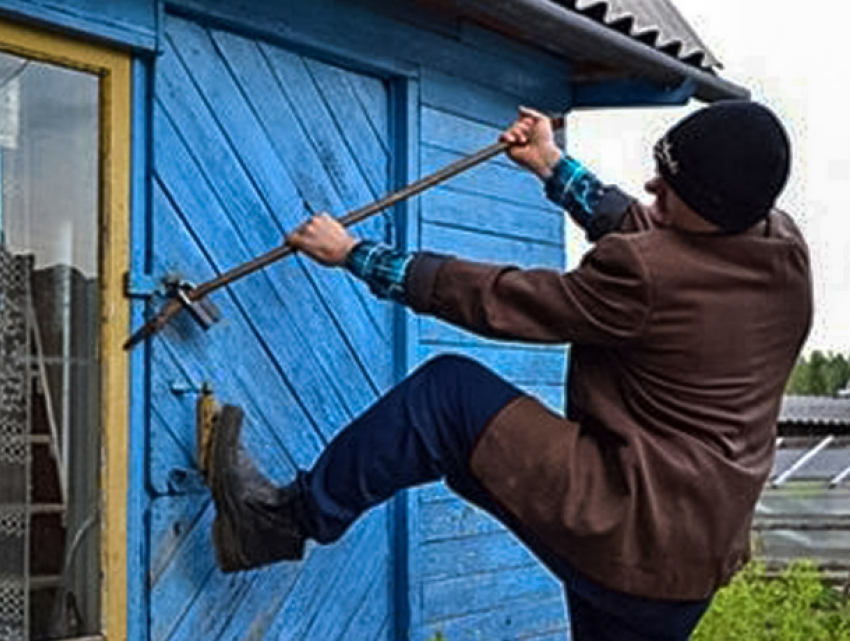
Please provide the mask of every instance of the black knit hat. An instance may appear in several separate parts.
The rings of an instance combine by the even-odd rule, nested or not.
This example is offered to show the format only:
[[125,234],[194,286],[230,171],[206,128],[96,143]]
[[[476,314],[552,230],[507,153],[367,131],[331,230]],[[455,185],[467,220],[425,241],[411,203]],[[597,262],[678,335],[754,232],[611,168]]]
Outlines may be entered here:
[[766,107],[750,101],[731,100],[715,103],[690,115],[672,127],[655,145],[654,153],[658,171],[672,189],[688,206],[705,219],[732,233],[743,231],[768,215],[788,178],[790,167],[790,145],[787,133],[776,116]]

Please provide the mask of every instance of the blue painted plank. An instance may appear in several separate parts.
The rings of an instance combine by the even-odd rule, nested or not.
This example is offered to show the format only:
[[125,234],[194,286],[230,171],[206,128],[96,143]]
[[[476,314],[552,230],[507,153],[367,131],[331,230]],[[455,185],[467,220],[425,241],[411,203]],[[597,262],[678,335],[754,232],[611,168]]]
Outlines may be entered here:
[[[397,497],[396,546],[395,573],[395,608],[390,635],[391,640],[409,638],[422,626],[421,592],[418,578],[420,573],[420,556],[418,549],[419,512],[415,489],[410,489]],[[420,176],[419,140],[420,136],[419,120],[420,106],[418,81],[396,82],[394,88],[398,112],[394,122],[399,128],[396,143],[403,150],[398,153],[396,184],[409,183]],[[418,329],[415,316],[405,310],[397,313],[397,374],[400,379],[417,364]],[[400,220],[398,245],[408,250],[420,249],[420,199],[414,199],[404,203],[396,209]]]
[[111,0],[107,2],[100,0],[2,0],[3,11],[22,17],[47,22],[54,26],[93,36],[123,45],[153,52],[156,46],[156,3],[148,0]]
[[501,235],[512,238],[543,243],[562,247],[564,242],[564,217],[560,212],[536,207],[518,206],[490,195],[471,194],[449,188],[436,188],[422,196],[422,220],[475,232],[480,231],[492,235]]
[[394,636],[393,625],[391,621],[386,621],[382,627],[375,635],[376,636],[370,637],[371,641],[394,641],[400,637]]
[[434,626],[440,621],[455,617],[487,612],[507,605],[512,609],[521,607],[525,603],[556,599],[562,592],[560,584],[550,575],[541,571],[537,565],[509,572],[484,573],[439,581],[430,581],[423,584],[423,603],[427,622]]
[[473,537],[484,534],[490,534],[503,530],[502,525],[494,518],[484,511],[461,499],[457,498],[448,501],[430,502],[420,504],[420,523],[419,536],[421,541],[426,542],[448,540],[463,537]]
[[548,244],[563,247],[565,218],[562,213],[557,210],[515,205],[493,196],[480,194],[470,194],[450,188],[435,188],[422,196],[422,218],[427,221],[457,228]]
[[565,377],[563,355],[557,351],[547,351],[539,349],[526,349],[518,348],[512,349],[466,346],[446,348],[437,344],[422,344],[419,350],[424,360],[443,353],[462,354],[474,359],[513,382],[521,385],[526,384],[538,385],[542,384],[557,385],[562,383]]
[[279,48],[262,45],[262,49],[272,69],[282,94],[292,107],[304,135],[310,143],[346,209],[351,209],[370,202],[381,195],[383,190],[376,189],[372,190],[362,176],[356,161],[347,147],[345,139],[341,134],[333,117],[310,75],[303,58]]
[[[309,74],[317,88],[327,110],[341,135],[341,139],[359,171],[366,180],[373,195],[383,194],[386,190],[389,179],[390,155],[383,138],[375,132],[375,124],[364,109],[348,79],[354,75],[337,67],[305,58],[304,63]],[[387,128],[388,120],[378,124],[383,130]],[[298,92],[299,99],[302,92]]]
[[[171,19],[168,23],[168,35],[163,43],[163,55],[157,66],[157,99],[178,127],[182,137],[203,162],[205,171],[217,179],[214,185],[222,200],[228,203],[235,218],[268,219],[247,238],[257,237],[266,246],[280,241],[286,228],[276,224],[272,212],[283,211],[296,212],[300,220],[303,216],[303,205],[296,189],[288,182],[274,151],[265,134],[252,115],[250,107],[231,78],[230,71],[217,53],[206,31],[194,24]],[[226,175],[230,180],[221,180]]]
[[[461,192],[497,198],[513,204],[546,210],[550,212],[560,212],[557,208],[545,198],[540,180],[529,172],[498,163],[486,163],[454,177],[445,183],[445,187]],[[459,159],[463,155],[433,147],[424,141],[422,152],[422,173],[433,172]]]
[[[232,575],[224,575],[215,568],[210,532],[214,511],[211,507],[205,510],[171,558],[164,571],[152,585],[152,621],[153,639],[166,639],[170,641],[220,638],[222,630],[230,620],[240,612],[243,599],[251,592],[262,573],[270,570]],[[154,502],[155,508],[171,512],[167,506],[172,497],[165,497]],[[288,580],[278,572],[276,578],[279,588],[285,592]],[[295,578],[290,575],[289,584]]]
[[[127,540],[127,638],[147,641],[148,597],[146,575],[148,559],[150,555],[148,530],[146,524],[149,505],[149,498],[146,489],[146,467],[148,458],[147,439],[149,404],[146,385],[149,362],[145,349],[135,349],[128,355],[129,363],[130,391],[128,401],[129,439],[127,456],[128,474]],[[130,274],[145,273],[150,243],[147,224],[150,203],[148,166],[149,168],[150,112],[151,96],[149,91],[150,67],[138,58],[133,62],[132,101],[131,165],[134,169],[131,178],[130,229]],[[144,321],[144,301],[136,300],[130,303],[130,324],[138,328]]]
[[524,102],[533,100],[530,95],[521,98],[502,89],[484,86],[479,82],[471,82],[454,74],[444,72],[427,65],[423,67],[421,80],[423,105],[479,122],[495,129],[501,129],[509,125],[516,118],[519,106],[524,104],[541,107],[542,103]]
[[[204,29],[183,21],[169,20],[169,30],[180,44],[173,57],[183,57],[191,72],[191,77],[174,62],[162,71],[163,84],[171,90],[169,104],[179,104],[191,115],[188,122],[181,121],[181,131],[185,130],[193,148],[203,148],[208,136],[210,144],[218,141],[216,137],[209,137],[209,132],[220,128],[230,147],[216,153],[217,147],[205,150],[204,156],[221,177],[215,181],[216,186],[235,213],[234,218],[253,218],[258,210],[267,212],[279,225],[262,244],[263,248],[278,242],[284,232],[303,222],[308,213],[303,206],[303,188],[288,180],[288,174],[266,132],[253,114],[252,95],[242,92],[233,76],[243,73],[265,63],[257,58],[256,44],[216,31],[215,46]],[[193,79],[217,122],[212,122],[205,109],[184,92]],[[308,265],[311,277],[321,282],[323,277],[315,266]],[[252,205],[245,195],[252,196],[255,189],[261,201]],[[244,167],[247,175],[232,166],[237,158]],[[326,208],[308,199],[310,206],[319,209]],[[289,130],[284,137],[290,143],[293,130]],[[374,303],[368,298],[364,304],[369,310]],[[265,88],[266,93],[274,91],[273,82]],[[320,166],[315,169],[320,176],[324,172]],[[379,324],[374,327],[381,333],[383,327]],[[170,83],[169,74],[175,75]]]
[[420,504],[436,501],[453,500],[458,500],[458,496],[443,482],[436,482],[424,485],[417,490],[417,502]]
[[[390,611],[389,601],[390,593],[388,587],[390,574],[389,565],[389,538],[385,534],[365,542],[363,548],[346,559],[334,576],[333,589],[316,608],[320,612],[302,637],[309,639],[346,639],[345,632],[355,613],[369,597],[375,599],[381,613],[374,622],[375,628],[379,626]],[[376,592],[371,590],[373,585],[383,586],[383,590]],[[374,628],[368,635],[374,634]]]
[[[339,335],[334,324],[328,322],[325,307],[304,277],[302,265],[297,259],[281,263],[232,284],[228,289],[240,303],[236,309],[225,309],[226,298],[218,291],[213,297],[213,303],[218,301],[227,320],[241,314],[262,340],[261,351],[292,384],[293,391],[322,430],[334,430],[341,417],[337,412],[329,412],[328,393],[353,412],[372,401],[373,393],[361,368]],[[176,213],[170,214],[171,203],[179,203],[181,215],[191,214],[192,233],[203,246],[203,251],[224,268],[249,259],[254,255],[230,225],[226,224],[228,217],[220,208],[205,179],[179,139],[169,121],[157,109],[158,148],[168,160],[159,163],[157,171],[163,181],[157,184],[156,237],[158,258],[165,267],[172,263],[187,263],[185,256],[193,244],[183,226],[174,220]],[[217,324],[205,337],[204,343],[212,343],[230,325]],[[169,198],[160,190],[160,186],[167,188]],[[189,275],[194,278],[199,272],[191,271]]]
[[424,344],[438,344],[442,346],[464,346],[515,349],[519,347],[534,351],[541,351],[552,353],[566,354],[566,348],[564,344],[557,343],[553,344],[544,344],[513,341],[501,341],[481,337],[467,330],[449,324],[432,317],[420,316],[418,320],[420,341]]
[[263,587],[272,584],[276,592],[287,595],[304,568],[302,563],[281,563],[272,566],[236,575],[226,575],[215,569],[169,638],[170,641],[194,641],[198,639],[217,639],[224,638],[225,630],[233,619],[242,621],[258,613],[248,611],[246,605],[251,596],[259,591],[267,600],[269,596],[268,589]]
[[[315,0],[309,3],[279,2],[272,0],[258,0],[249,4],[230,2],[226,0],[178,0],[173,6],[212,16],[249,30],[274,42],[285,42],[303,50],[322,54],[330,60],[382,70],[389,74],[415,75],[419,69],[432,68],[471,82],[491,87],[493,91],[510,92],[543,107],[563,103],[568,87],[568,64],[553,64],[551,57],[529,50],[527,55],[506,54],[505,40],[499,37],[491,44],[462,42],[457,30],[447,33],[424,28],[420,25],[434,25],[434,20],[414,5],[406,4],[396,9],[390,2],[376,7],[361,3],[337,3],[326,0]],[[411,24],[410,17],[419,11],[424,18],[419,25]],[[399,8],[403,15],[397,16]]]
[[311,556],[318,556],[321,566],[301,573],[290,596],[280,607],[274,620],[268,628],[264,630],[262,638],[277,641],[292,641],[311,638],[305,634],[317,618],[324,616],[325,609],[334,606],[333,600],[343,600],[347,586],[340,580],[344,577],[353,580],[347,573],[351,567],[357,568],[357,558],[373,557],[376,551],[386,551],[386,515],[384,510],[377,510],[358,521],[340,542],[314,551]]
[[[306,158],[317,157],[315,149],[307,142],[308,131],[299,131],[300,124],[279,132],[269,131],[254,115],[257,101],[275,97],[277,110],[288,104],[286,98],[275,89],[277,85],[255,43],[221,32],[215,32],[214,44],[200,27],[184,21],[170,20],[169,30],[180,43],[177,53],[185,60],[197,87],[230,143],[224,152],[212,157],[207,172],[213,172],[215,184],[236,220],[251,220],[265,202],[267,213],[280,224],[261,246],[265,249],[279,241],[283,231],[292,229],[306,218],[303,199],[314,209],[342,213],[346,207],[336,202],[335,187],[320,161],[311,166]],[[196,136],[187,138],[195,149],[217,141],[208,133],[217,128],[215,123],[205,123],[205,109],[198,110],[197,101],[184,94],[189,75],[177,68],[169,103],[179,104],[192,115],[188,123],[181,120],[181,131],[199,131]],[[358,327],[385,337],[386,306],[370,297],[363,297],[358,289],[353,288],[361,306],[352,306],[345,331],[359,338]],[[292,167],[280,153],[283,140],[287,149],[294,144],[300,145],[296,166],[306,163],[312,172],[306,184],[320,183],[326,190],[322,200],[316,200],[306,191],[304,180],[289,181]],[[324,297],[338,304],[344,293],[338,286],[330,287],[328,271],[308,263],[306,269]],[[264,202],[240,215],[246,192],[251,196],[255,189]],[[311,113],[306,127],[327,127],[328,115]],[[237,81],[254,77],[262,76],[263,86],[248,91]],[[364,222],[362,230],[383,229],[380,221]],[[246,176],[232,166],[232,157],[238,158],[248,172]],[[295,104],[292,116],[293,121],[302,105]],[[358,312],[364,312],[368,315],[361,323]],[[165,68],[162,75],[167,81],[169,69]],[[375,344],[372,335],[365,344]],[[336,207],[324,206],[325,200]],[[345,279],[351,287],[351,279],[346,275]]]
[[[195,641],[199,639],[222,639],[231,619],[243,620],[256,613],[246,611],[244,604],[251,594],[257,592],[259,584],[265,575],[273,576],[276,591],[286,594],[296,579],[299,570],[289,564],[282,564],[236,575],[224,575],[215,569],[169,638],[169,641]],[[249,636],[239,636],[238,638],[252,638]],[[268,599],[268,592],[264,592],[264,596]]]
[[465,259],[490,263],[507,264],[528,268],[559,268],[564,261],[563,250],[558,246],[519,239],[473,232],[431,223],[423,223],[421,236],[423,247],[431,251],[453,255]]
[[[509,125],[511,121],[507,122],[501,127],[496,127],[476,121],[468,115],[459,115],[424,105],[421,111],[421,131],[422,141],[438,149],[465,155],[469,155],[498,141],[503,129]],[[487,162],[512,168],[516,166],[503,154]]]
[[326,596],[337,578],[337,571],[352,556],[367,556],[362,551],[370,546],[371,536],[379,532],[384,516],[376,511],[355,526],[338,542],[329,546],[312,546],[308,548],[308,555],[303,562],[277,564],[269,569],[258,572],[253,588],[241,603],[238,615],[227,620],[219,638],[224,639],[264,639],[275,641],[292,634],[303,634],[292,638],[305,638],[303,631],[315,618],[321,616]]
[[446,539],[429,542],[422,546],[423,562],[422,579],[427,580],[438,580],[483,572],[514,571],[519,568],[539,565],[539,560],[507,530],[492,532],[477,536]]
[[528,637],[525,641],[571,641],[572,638],[569,631],[565,629],[551,633],[545,633],[539,636]]
[[150,513],[149,537],[151,542],[148,575],[148,583],[152,585],[158,583],[180,547],[184,542],[203,512],[209,505],[208,498],[195,496],[172,496],[154,500],[155,507]]
[[[245,423],[243,427],[243,441],[248,451],[254,453],[259,469],[276,480],[287,481],[293,477],[297,466],[306,465],[316,457],[323,443],[290,395],[284,393],[283,398],[264,398],[261,390],[256,390],[256,379],[250,376],[264,371],[262,367],[251,367],[240,376],[240,367],[215,350],[197,356],[184,350],[179,352],[179,361],[195,372],[210,366],[217,372],[215,378],[204,377],[204,382],[211,384],[220,402],[238,404],[245,412]],[[167,363],[178,361],[178,353],[171,350],[167,344],[154,345],[152,396],[153,411],[150,438],[150,483],[153,492],[163,494],[185,491],[198,491],[193,485],[184,491],[176,485],[173,475],[183,470],[196,471],[195,414],[196,393],[175,395],[171,388],[176,379],[178,386],[184,379],[194,383],[201,379],[195,377],[173,378],[174,369],[168,369]],[[268,380],[267,389],[274,389],[273,380]],[[285,412],[280,401],[288,401]]]
[[[192,341],[173,336],[179,328],[177,324],[167,327],[165,332],[154,341],[179,344],[179,362],[187,370],[186,378],[197,385],[206,381],[211,382],[222,400],[242,405],[253,415],[266,416],[273,426],[285,421],[285,428],[281,426],[281,438],[291,457],[300,464],[313,459],[321,443],[312,426],[327,433],[352,416],[335,394],[329,394],[326,377],[318,373],[311,353],[305,353],[296,371],[287,374],[292,383],[282,376],[264,346],[260,343],[233,301],[234,291],[220,293],[215,299],[225,318],[204,335],[195,327]],[[209,268],[158,185],[154,193],[156,228],[158,269],[164,269],[171,256],[196,273]],[[299,336],[284,335],[282,339],[291,341],[286,354],[298,357],[303,344]],[[161,389],[164,394],[172,380],[161,380]],[[285,330],[290,324],[275,326],[275,332]],[[255,295],[255,286],[248,288],[248,295]],[[163,349],[163,345],[155,344],[153,349]],[[257,386],[257,380],[263,381],[262,389]],[[287,318],[282,311],[278,320]],[[297,394],[293,389],[297,381]]]
[[[216,31],[215,38],[217,45],[230,60],[238,60],[239,64],[234,67],[235,78],[243,93],[251,97],[252,107],[265,133],[295,190],[315,211],[326,211],[339,216],[347,209],[340,198],[326,168],[303,128],[303,115],[299,115],[296,102],[292,107],[280,92],[279,85],[265,58],[252,42]],[[361,365],[377,378],[379,387],[388,382],[386,370],[381,369],[381,364],[387,362],[377,354],[390,342],[386,325],[390,313],[387,304],[365,295],[364,290],[355,284],[347,273],[322,269],[308,265],[327,305],[328,312],[337,324],[342,334],[361,355]],[[292,211],[273,212],[283,221],[284,227],[291,228],[304,220],[302,216],[293,218]],[[369,222],[356,229],[356,233],[369,233]],[[372,221],[381,230],[377,237],[384,237],[381,221]],[[340,277],[348,287],[338,285]],[[350,304],[352,292],[357,304]]]
[[[430,317],[419,317],[418,322],[420,340],[422,345],[438,346],[440,350],[452,351],[467,347],[489,349],[515,349],[519,346],[526,350],[532,351],[539,350],[548,355],[553,355],[561,361],[560,370],[565,373],[568,349],[559,345],[545,346],[527,343],[496,341],[482,337]],[[561,412],[564,408],[564,387],[566,381],[562,378],[557,381],[541,384],[534,381],[522,383],[523,390],[536,397],[556,411]]]
[[[213,571],[214,559],[209,539],[214,510],[209,504],[187,535],[180,543],[166,567],[157,577],[157,581],[151,583],[151,641],[159,641],[170,639],[174,630],[197,596],[203,590]],[[164,497],[153,502],[152,510],[157,510],[159,501],[169,502],[172,497]]]
[[[375,577],[356,611],[340,634],[339,639],[352,640],[390,641],[394,638],[390,634],[390,621],[392,614],[392,605],[390,598],[389,582],[385,578]],[[385,569],[389,572],[389,568]]]
[[524,391],[534,397],[554,412],[563,415],[565,410],[565,385],[563,383],[552,385],[543,385],[525,384],[521,387]]
[[[149,475],[148,490],[153,496],[183,493],[177,487],[175,474],[189,474],[197,469],[194,453],[187,447],[192,444],[180,442],[171,429],[172,424],[179,420],[177,416],[171,415],[164,416],[155,406],[151,412],[149,444],[151,452],[148,475]],[[186,415],[185,420],[190,421],[192,416]],[[192,492],[197,492],[197,488],[192,487]]]
[[521,639],[525,641],[549,639],[561,641],[566,641],[565,605],[562,598],[548,598],[537,601],[515,603],[503,609],[451,619],[432,624],[433,632],[440,631],[451,641],[477,641],[501,639],[507,640]]
[[528,637],[523,641],[570,641],[572,638],[568,629],[565,629],[557,631]]
[[392,153],[392,143],[388,126],[390,122],[390,108],[389,89],[387,85],[387,81],[362,74],[352,73],[346,75],[346,82],[355,96],[368,120],[373,133],[379,140],[387,154]]

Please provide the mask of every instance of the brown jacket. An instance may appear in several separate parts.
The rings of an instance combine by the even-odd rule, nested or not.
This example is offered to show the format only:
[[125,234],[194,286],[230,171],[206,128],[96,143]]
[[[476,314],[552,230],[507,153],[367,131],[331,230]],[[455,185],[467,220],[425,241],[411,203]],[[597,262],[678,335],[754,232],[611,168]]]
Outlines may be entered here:
[[609,588],[656,599],[693,600],[708,597],[749,559],[749,531],[754,507],[773,462],[775,429],[783,388],[808,331],[812,310],[809,264],[805,243],[789,216],[777,211],[750,231],[737,235],[691,234],[655,226],[644,206],[634,203],[618,232],[602,237],[576,270],[566,273],[486,265],[423,254],[416,256],[407,277],[410,306],[486,336],[550,343],[572,343],[567,420],[527,396],[509,405],[492,420],[472,454],[471,469],[495,499],[576,569]]

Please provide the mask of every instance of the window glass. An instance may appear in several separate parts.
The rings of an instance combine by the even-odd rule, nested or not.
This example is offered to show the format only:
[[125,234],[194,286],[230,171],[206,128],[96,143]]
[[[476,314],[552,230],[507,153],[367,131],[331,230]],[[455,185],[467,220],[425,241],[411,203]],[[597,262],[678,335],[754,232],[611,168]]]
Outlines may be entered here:
[[97,633],[100,627],[99,494],[100,453],[98,340],[99,82],[97,76],[0,52],[0,353],[0,576],[0,639],[58,639]]

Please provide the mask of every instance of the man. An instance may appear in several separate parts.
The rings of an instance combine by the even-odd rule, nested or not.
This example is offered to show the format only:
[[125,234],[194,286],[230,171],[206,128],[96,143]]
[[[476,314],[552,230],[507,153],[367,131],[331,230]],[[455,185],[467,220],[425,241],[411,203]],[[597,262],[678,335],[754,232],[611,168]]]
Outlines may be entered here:
[[548,197],[565,208],[596,244],[570,273],[478,264],[426,253],[407,254],[354,238],[329,216],[316,216],[287,240],[323,265],[348,267],[378,294],[488,337],[572,344],[567,418],[561,417],[472,360],[444,355],[425,364],[338,434],[312,468],[286,487],[276,487],[258,473],[240,445],[241,411],[223,407],[213,441],[210,483],[217,508],[213,534],[218,561],[224,571],[238,571],[281,560],[302,558],[305,541],[334,542],[360,514],[404,488],[442,478],[460,495],[489,511],[514,531],[564,583],[576,640],[686,640],[715,593],[746,562],[753,509],[773,461],[775,424],[783,388],[808,331],[812,312],[808,251],[793,221],[773,207],[791,168],[788,139],[779,121],[767,108],[749,101],[728,101],[704,108],[675,125],[654,148],[658,174],[645,186],[655,199],[648,207],[606,185],[556,147],[548,119],[527,109],[504,135],[511,158],[543,179]]

